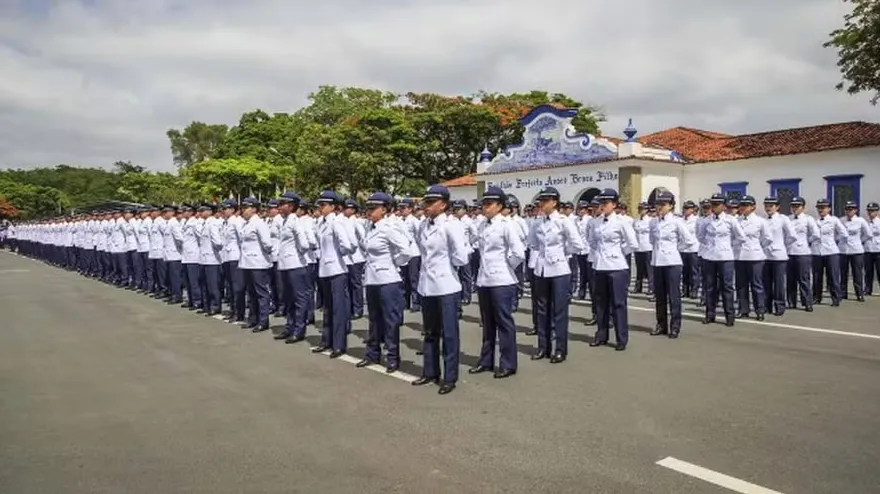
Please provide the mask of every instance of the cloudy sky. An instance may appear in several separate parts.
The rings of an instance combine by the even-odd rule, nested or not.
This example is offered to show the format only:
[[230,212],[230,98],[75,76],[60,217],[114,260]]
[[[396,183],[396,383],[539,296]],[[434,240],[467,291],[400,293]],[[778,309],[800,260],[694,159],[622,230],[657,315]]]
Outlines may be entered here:
[[242,112],[257,108],[272,111],[293,111],[305,103],[306,94],[323,84],[366,86],[391,90],[470,94],[480,89],[507,92],[541,88],[604,106],[610,119],[602,126],[605,134],[619,136],[629,116],[642,134],[679,125],[738,133],[852,120],[880,121],[880,109],[869,105],[867,95],[851,97],[833,90],[838,77],[835,52],[820,46],[847,10],[839,0],[629,0],[623,3],[600,0],[111,0],[0,0],[0,168],[58,164],[109,166],[114,160],[132,160],[156,171],[173,169],[165,131],[198,120],[234,124]]

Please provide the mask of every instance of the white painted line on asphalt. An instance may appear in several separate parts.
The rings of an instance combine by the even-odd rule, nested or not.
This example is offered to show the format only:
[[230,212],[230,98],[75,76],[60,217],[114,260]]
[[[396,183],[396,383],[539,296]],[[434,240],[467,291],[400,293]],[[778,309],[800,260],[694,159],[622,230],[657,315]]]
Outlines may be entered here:
[[[802,331],[841,336],[862,338],[867,339],[880,340],[880,335],[844,331],[803,326],[746,319],[737,319],[737,324],[741,323],[769,327]],[[703,320],[704,314],[685,311],[683,310],[682,317],[693,319]],[[635,306],[630,304],[627,309],[631,310],[652,313],[656,313],[656,310],[651,308]],[[572,304],[587,306],[591,305],[590,301],[580,300],[572,300]],[[531,296],[528,294],[524,294],[524,299]]]
[[697,465],[682,461],[672,457],[668,457],[656,462],[656,464],[675,471],[742,494],[782,494],[781,492],[765,488]]
[[[411,383],[419,379],[420,378],[399,370],[393,373],[387,373],[385,367],[377,364],[366,366],[365,368],[389,377],[393,377],[400,380]],[[348,354],[345,354],[338,357],[336,360],[343,361],[354,365],[361,361],[360,360]],[[321,355],[329,356],[332,352],[326,351]]]
[[6,270],[0,270],[0,274],[15,273],[26,273],[31,271],[28,269],[8,269]]

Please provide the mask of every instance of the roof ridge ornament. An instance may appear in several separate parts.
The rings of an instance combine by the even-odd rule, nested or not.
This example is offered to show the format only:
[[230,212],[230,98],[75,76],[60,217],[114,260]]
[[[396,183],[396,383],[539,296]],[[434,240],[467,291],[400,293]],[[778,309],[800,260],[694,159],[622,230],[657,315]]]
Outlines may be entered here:
[[633,142],[635,141],[634,137],[637,133],[637,129],[633,126],[633,122],[632,118],[629,118],[627,127],[625,128],[623,132],[626,137],[626,142]]

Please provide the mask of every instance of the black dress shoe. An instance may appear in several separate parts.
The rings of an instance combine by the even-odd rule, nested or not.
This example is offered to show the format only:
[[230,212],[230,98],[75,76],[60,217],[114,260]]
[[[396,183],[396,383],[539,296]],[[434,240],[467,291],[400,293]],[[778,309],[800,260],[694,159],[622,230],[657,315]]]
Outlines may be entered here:
[[858,298],[857,296],[857,301],[860,302],[865,302],[865,297],[861,296],[859,296]]
[[257,327],[258,325],[258,323],[247,323],[244,328],[245,329],[252,329]]
[[589,343],[590,348],[591,347],[594,347],[605,346],[609,343],[606,341],[601,341],[595,340]]
[[302,335],[295,335],[290,337],[285,340],[285,344],[294,344],[305,340],[305,337]]
[[780,317],[784,315],[784,311],[780,310],[778,311],[774,311],[773,315],[777,317]]
[[417,350],[416,353],[417,356],[423,356],[424,354],[425,353],[421,350]]
[[716,322],[716,318],[714,317],[704,317],[703,321],[702,319],[702,324],[712,324]]
[[657,327],[649,333],[651,336],[655,336],[668,334],[668,330],[664,328]]
[[538,350],[531,356],[531,360],[535,361],[544,359],[548,356],[546,352],[542,350]]
[[597,319],[594,317],[593,317],[585,322],[585,326],[595,326],[597,323]]
[[804,310],[807,312],[813,312],[813,310],[814,310],[812,306],[809,306],[804,308]]
[[674,330],[670,330],[669,334],[666,336],[671,339],[676,339],[679,337],[680,331],[681,330],[676,329],[672,329]]
[[339,350],[333,350],[329,356],[329,358],[334,359],[338,358],[346,353],[345,351]]
[[493,367],[491,367],[480,365],[478,365],[474,367],[469,369],[468,372],[470,374],[478,374],[486,372],[493,371]]
[[617,351],[625,351],[627,347],[627,345],[626,344],[618,343],[616,345],[615,343],[614,350]]
[[397,372],[399,368],[399,364],[392,364],[387,366],[385,371],[387,374],[391,374]]
[[360,361],[356,363],[356,367],[359,368],[367,367],[371,365],[377,365],[379,362],[365,358]]
[[764,321],[765,319],[765,315],[763,314],[757,314],[756,319],[759,321]]
[[259,325],[251,329],[252,333],[258,333],[263,332],[269,330],[269,326],[267,325]]
[[287,332],[283,332],[283,333],[278,334],[273,337],[274,340],[286,340],[291,337],[291,334]]
[[432,378],[423,376],[416,380],[411,383],[411,385],[416,386],[421,386],[429,384],[436,384],[439,382],[439,378]]
[[311,349],[311,352],[317,354],[322,353],[326,351],[331,347],[323,345],[319,345]]
[[831,304],[832,307],[839,307],[840,305],[840,301],[833,301]]
[[525,334],[529,336],[533,336],[537,335],[537,330],[534,329],[527,331]]
[[725,326],[728,327],[733,327],[735,323],[735,318],[731,317],[727,317],[725,321]]
[[493,377],[496,379],[502,379],[507,378],[516,374],[516,370],[514,369],[500,369],[495,372]]
[[566,360],[566,356],[565,355],[560,353],[556,353],[551,357],[550,362],[552,364],[556,364],[564,362]]
[[453,391],[456,387],[455,383],[449,383],[445,382],[440,385],[440,386],[438,390],[438,394],[443,395],[449,394],[449,393]]

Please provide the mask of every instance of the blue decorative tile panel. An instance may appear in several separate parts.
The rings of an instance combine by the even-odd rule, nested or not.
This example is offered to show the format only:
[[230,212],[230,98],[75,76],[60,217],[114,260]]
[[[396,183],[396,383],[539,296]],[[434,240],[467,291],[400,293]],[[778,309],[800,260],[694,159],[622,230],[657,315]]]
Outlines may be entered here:
[[523,144],[509,147],[495,157],[485,173],[499,173],[526,170],[553,165],[565,165],[607,160],[617,158],[617,149],[613,144],[597,141],[595,137],[575,131],[571,124],[571,120],[576,113],[571,110],[559,110],[550,106],[542,106],[535,109],[522,119],[525,130],[523,136]]

